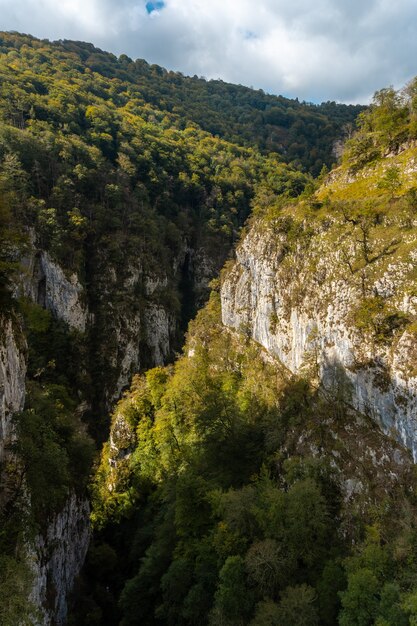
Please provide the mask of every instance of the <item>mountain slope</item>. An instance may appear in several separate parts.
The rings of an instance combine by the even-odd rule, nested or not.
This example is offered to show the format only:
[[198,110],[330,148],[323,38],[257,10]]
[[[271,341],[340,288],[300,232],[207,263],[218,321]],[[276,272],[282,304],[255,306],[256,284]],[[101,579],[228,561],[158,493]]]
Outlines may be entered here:
[[[120,106],[129,103],[130,110],[147,118],[161,116],[169,125],[181,128],[190,123],[195,123],[203,130],[239,145],[254,146],[265,152],[278,152],[286,162],[292,162],[317,176],[325,163],[328,167],[336,160],[333,151],[334,143],[340,139],[346,125],[352,124],[363,107],[329,102],[318,105],[307,104],[224,82],[185,77],[181,73],[169,72],[156,65],[151,65],[140,59],[133,61],[123,54],[118,58],[87,43],[69,41],[49,42],[11,33],[1,33],[0,38],[0,52],[12,56],[18,53],[20,61],[30,69],[36,69],[36,87],[41,105],[45,76],[57,74],[62,78],[62,72],[82,72],[87,80],[95,79],[96,86],[92,89],[97,95],[109,79],[112,85],[111,96]],[[30,99],[24,86],[20,97],[9,103],[15,117],[30,118]],[[65,107],[65,100],[62,93],[58,101]],[[53,64],[47,61],[53,57]]]
[[80,301],[78,316],[88,319],[89,365],[96,394],[91,400],[96,417],[119,393],[135,370],[164,362],[179,348],[187,322],[207,295],[207,284],[221,268],[258,192],[298,194],[307,182],[307,176],[285,166],[276,156],[265,157],[252,148],[244,148],[213,137],[183,120],[178,128],[178,117],[150,108],[128,82],[95,73],[74,54],[59,45],[48,44],[23,36],[4,34],[0,58],[1,88],[0,114],[2,121],[0,131],[1,184],[8,210],[29,233],[32,246],[27,272],[38,286],[27,290],[41,306],[51,292],[57,293],[58,275],[49,262],[58,263],[68,275],[76,273],[74,298]]
[[[384,435],[371,418],[353,408],[349,383],[341,371],[325,389],[318,389],[306,378],[294,377],[250,338],[227,330],[221,323],[220,298],[217,292],[191,325],[184,354],[172,368],[151,370],[134,381],[132,388],[114,411],[110,440],[104,448],[93,492],[93,514],[95,537],[88,556],[83,582],[75,591],[76,605],[71,624],[134,624],[329,624],[355,624],[356,602],[363,603],[373,594],[372,617],[381,620],[391,614],[407,625],[410,612],[402,604],[415,590],[417,571],[412,555],[417,511],[414,497],[415,481],[411,457],[397,441]],[[365,573],[375,586],[365,587],[356,595],[350,588]]]
[[[356,405],[374,416],[388,432],[394,427],[408,447],[416,454],[417,436],[415,417],[417,393],[414,365],[416,345],[415,331],[416,313],[415,287],[417,150],[415,144],[413,91],[407,100],[397,98],[397,108],[388,113],[379,93],[373,108],[363,116],[361,128],[348,146],[341,167],[333,171],[310,199],[269,208],[266,217],[255,218],[252,230],[238,248],[236,265],[225,279],[222,290],[223,320],[226,325],[242,329],[275,355],[294,373],[313,361],[318,374],[326,381],[336,366],[342,367],[353,385]],[[392,119],[396,121],[393,132]]]
[[[315,184],[300,166],[316,174],[331,157],[334,141],[359,110],[330,103],[317,108],[214,81],[190,79],[76,42],[42,42],[31,37],[5,33],[0,35],[0,209],[1,391],[0,620],[6,624],[62,624],[66,621],[67,597],[83,562],[90,531],[87,486],[94,452],[108,436],[108,414],[135,372],[142,371],[113,412],[109,440],[104,444],[92,487],[94,537],[72,603],[70,624],[223,624],[228,626],[278,624],[411,624],[415,621],[417,588],[415,472],[410,450],[415,453],[415,301],[416,194],[414,189],[416,137],[414,86],[401,96],[390,90],[380,92],[348,146],[341,166]],[[208,304],[190,325],[183,355],[173,362],[188,323],[209,295],[209,284],[229,256],[250,213],[252,217]]]
[[1,35],[0,72],[0,284],[1,328],[0,341],[2,389],[0,397],[1,441],[0,554],[0,614],[2,623],[64,623],[66,612],[66,596],[83,561],[89,538],[89,507],[85,490],[95,450],[108,435],[109,411],[135,371],[171,361],[181,344],[187,322],[208,295],[208,283],[219,271],[248,215],[254,196],[280,192],[297,196],[310,177],[284,164],[276,155],[265,156],[253,147],[242,147],[214,137],[177,116],[152,108],[143,101],[132,80],[125,82],[92,72],[79,57],[61,47],[22,35]]
[[[411,453],[416,454],[416,351],[415,266],[417,241],[416,160],[413,86],[401,97],[391,93],[389,108],[380,93],[349,144],[342,165],[297,199],[261,195],[254,201],[252,217],[236,249],[236,260],[228,262],[209,302],[190,325],[184,353],[171,368],[151,370],[136,380],[113,414],[110,440],[103,450],[93,492],[95,536],[73,614],[73,623],[86,624],[93,614],[101,624],[123,624],[298,625],[409,625],[415,621],[417,571],[414,548],[417,524],[415,469]],[[96,564],[105,557],[106,567],[95,577]]]

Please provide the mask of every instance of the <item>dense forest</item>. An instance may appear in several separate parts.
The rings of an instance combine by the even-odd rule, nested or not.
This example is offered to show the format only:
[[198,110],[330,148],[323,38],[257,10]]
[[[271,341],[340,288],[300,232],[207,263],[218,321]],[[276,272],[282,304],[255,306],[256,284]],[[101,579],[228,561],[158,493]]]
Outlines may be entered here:
[[[191,325],[183,357],[172,368],[151,370],[135,380],[129,394],[121,401],[114,414],[112,446],[105,446],[93,489],[95,538],[90,550],[83,578],[75,591],[78,607],[70,624],[192,624],[272,626],[311,626],[315,624],[350,626],[409,624],[415,613],[415,590],[417,567],[414,554],[416,510],[414,469],[406,453],[384,437],[370,418],[356,414],[351,408],[349,387],[341,372],[325,395],[310,384],[309,377],[293,379],[276,363],[268,362],[258,345],[230,334],[220,325],[219,296],[214,291],[209,304]],[[346,498],[342,484],[349,479],[361,482],[361,493]]]
[[[209,303],[190,325],[183,356],[171,367],[152,369],[134,379],[132,387],[114,411],[110,442],[104,446],[92,490],[94,536],[84,572],[75,591],[72,624],[190,624],[272,626],[295,625],[388,626],[413,624],[416,618],[417,566],[415,556],[417,521],[415,469],[410,457],[396,440],[383,435],[373,418],[353,409],[351,384],[343,370],[336,370],[330,387],[318,382],[316,356],[312,350],[301,374],[295,377],[251,340],[245,328],[234,334],[222,325],[217,282]],[[415,235],[416,193],[415,175],[403,166],[415,157],[415,83],[399,93],[390,88],[377,93],[370,109],[359,116],[358,130],[346,146],[342,167],[322,180],[323,184],[295,199],[279,196],[254,203],[251,224],[261,232],[272,227],[277,243],[285,237],[285,254],[297,250],[308,259],[310,274],[317,271],[316,235],[333,247],[356,244],[340,267],[347,280],[358,283],[362,298],[351,306],[350,323],[373,345],[393,347],[404,327],[415,333],[416,318],[394,307],[395,298],[375,294],[373,285],[384,263],[399,267],[406,260]],[[404,279],[406,293],[414,293],[415,274],[412,265]],[[288,298],[303,287],[294,280],[295,289],[288,288]],[[367,178],[354,174],[367,166]]]
[[[254,148],[245,148],[215,137],[198,127],[145,102],[134,82],[106,76],[90,69],[75,53],[59,44],[46,44],[28,37],[4,34],[1,39],[0,73],[1,77],[0,178],[5,226],[10,226],[7,236],[11,244],[4,248],[4,285],[13,266],[14,253],[12,231],[17,222],[35,232],[38,246],[52,255],[68,273],[75,271],[88,290],[89,308],[95,315],[95,330],[90,334],[91,364],[96,395],[103,397],[104,377],[113,382],[118,372],[110,372],[108,355],[99,341],[110,325],[114,309],[141,308],[146,297],[143,285],[138,285],[134,302],[118,287],[128,276],[129,267],[139,258],[142,274],[169,280],[164,293],[154,294],[176,320],[174,348],[180,348],[182,332],[204,293],[188,294],[186,301],[181,295],[181,277],[174,269],[181,261],[184,249],[198,250],[210,257],[213,276],[220,269],[250,211],[255,195],[285,194],[297,196],[309,180],[308,174],[286,166],[277,155],[263,156]],[[124,63],[104,54],[105,59],[121,68]],[[112,285],[108,275],[111,266],[117,277]],[[113,303],[112,309],[106,308],[108,299]],[[104,289],[108,295],[105,301],[102,296]]]
[[[129,319],[145,319],[150,310],[162,311],[169,319],[170,335],[166,350],[168,360],[179,350],[187,323],[207,295],[207,283],[220,269],[251,210],[255,195],[265,199],[277,193],[295,197],[311,181],[308,173],[286,165],[278,154],[264,155],[255,147],[244,147],[216,137],[189,120],[151,104],[137,75],[125,76],[124,62],[84,44],[49,44],[24,35],[2,33],[0,56],[0,239],[0,294],[3,319],[11,319],[27,362],[25,410],[14,419],[17,438],[10,445],[11,458],[0,467],[3,488],[0,503],[1,597],[8,599],[0,607],[1,623],[13,624],[22,619],[31,624],[34,618],[27,603],[31,580],[24,548],[60,509],[70,493],[84,494],[95,449],[108,437],[109,408],[116,393],[124,356],[120,341]],[[76,275],[92,322],[85,333],[73,329],[46,309],[42,281],[36,287],[35,301],[29,299],[19,285],[27,280],[21,259],[33,257],[35,263],[44,252],[63,269],[62,279]],[[131,340],[139,346],[140,358],[135,367],[147,368],[154,360],[144,334],[148,331],[143,322]],[[147,88],[162,89],[159,71],[146,77]],[[88,66],[85,59],[101,54],[102,68]],[[120,71],[120,78],[108,76],[107,64]],[[161,285],[150,294],[148,284]],[[191,264],[192,255],[201,259]]]
[[[11,75],[24,68],[29,71],[24,82],[19,82],[19,88],[12,92],[6,86],[4,106],[8,107],[14,123],[21,124],[32,116],[42,121],[81,124],[85,111],[77,109],[75,83],[82,81],[82,91],[146,119],[168,127],[182,128],[196,123],[201,130],[241,146],[255,146],[263,153],[276,152],[286,161],[318,176],[324,164],[329,167],[334,161],[334,142],[351,132],[355,118],[364,107],[327,102],[320,105],[304,103],[216,80],[185,76],[148,63],[141,59],[134,61],[124,54],[118,58],[87,43],[63,40],[53,44],[17,34],[5,33],[0,36],[0,52],[5,55]],[[51,94],[54,101],[49,109],[46,105],[47,85],[53,77],[57,83]],[[13,72],[13,59],[20,62]],[[37,75],[31,83],[30,76],[32,72]],[[67,109],[66,120],[62,112]]]

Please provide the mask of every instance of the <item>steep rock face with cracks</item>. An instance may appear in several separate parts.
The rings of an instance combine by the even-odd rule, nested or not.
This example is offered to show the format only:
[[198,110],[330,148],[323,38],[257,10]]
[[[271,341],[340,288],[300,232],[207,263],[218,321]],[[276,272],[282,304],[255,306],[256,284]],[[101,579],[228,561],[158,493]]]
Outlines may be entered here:
[[[398,110],[405,106],[396,123],[394,135],[385,134],[383,123],[394,113],[385,111],[383,103],[373,107],[362,119],[360,129],[348,143],[342,164],[325,177],[312,196],[270,211],[254,220],[250,229],[237,248],[235,261],[224,274],[222,289],[222,318],[225,325],[242,331],[259,343],[295,374],[309,370],[328,387],[338,370],[343,372],[352,389],[352,399],[357,409],[372,416],[385,432],[394,432],[417,458],[417,371],[415,365],[417,353],[417,298],[415,288],[417,251],[416,193],[417,149],[415,139],[403,141],[410,128],[405,105],[398,100]],[[411,87],[403,93],[406,103],[413,99]]]
[[[48,517],[41,532],[28,533],[23,551],[30,570],[28,596],[34,608],[32,619],[35,624],[65,624],[67,613],[67,596],[83,564],[90,537],[89,520],[89,504],[85,497],[81,498],[71,492],[59,510]],[[18,488],[23,490],[23,509],[31,510],[31,494],[26,485],[21,463],[16,456],[15,447],[19,443],[16,423],[25,403],[28,348],[20,318],[15,316],[3,316],[1,322],[0,345],[0,381],[1,397],[0,420],[0,473],[2,480],[1,503],[6,510],[16,495]],[[66,280],[60,267],[49,261],[46,256],[41,262],[44,273],[39,281],[44,281],[46,297],[44,304],[78,329],[83,318],[81,306],[74,292],[74,282]],[[39,294],[39,282],[31,280],[25,286],[31,294]]]
[[[245,332],[278,359],[293,373],[300,373],[307,367],[315,369],[325,385],[330,385],[336,371],[342,369],[352,386],[354,404],[360,411],[371,415],[387,433],[395,429],[416,458],[417,452],[417,381],[415,367],[417,345],[414,330],[405,320],[414,318],[417,312],[417,300],[408,290],[407,278],[413,272],[415,248],[410,250],[408,259],[399,262],[382,260],[379,274],[368,288],[369,297],[364,300],[361,284],[349,271],[340,241],[334,240],[326,229],[314,234],[306,247],[288,252],[286,234],[275,234],[272,229],[260,230],[255,226],[237,249],[235,265],[225,277],[222,286],[222,317],[224,325]],[[365,333],[355,321],[365,305],[383,307],[383,297],[395,302],[395,312],[388,313],[398,325],[386,340],[376,341],[372,332]],[[417,242],[412,235],[407,235],[407,246]]]
[[[178,313],[173,313],[169,304],[164,305],[164,296],[170,289],[169,279],[158,274],[145,276],[139,261],[125,270],[123,286],[125,298],[133,300],[139,288],[144,292],[145,301],[140,310],[134,306],[117,307],[104,296],[111,292],[118,279],[116,272],[110,266],[100,280],[108,282],[103,295],[103,306],[109,315],[100,340],[108,358],[108,366],[115,374],[102,394],[109,406],[120,396],[121,391],[130,381],[132,373],[145,364],[151,366],[162,365],[170,359],[177,339]],[[83,565],[90,538],[90,506],[86,497],[71,490],[63,502],[42,522],[42,530],[28,536],[24,550],[31,574],[30,601],[34,608],[33,624],[65,624],[67,616],[67,597]],[[77,275],[66,271],[37,244],[36,234],[31,230],[27,247],[13,289],[15,297],[25,303],[23,308],[41,315],[44,310],[54,324],[62,324],[61,332],[73,341],[86,342],[96,322],[94,314],[89,312],[87,293]],[[25,316],[10,314],[2,317],[0,339],[0,460],[2,472],[2,506],[7,507],[7,500],[12,497],[20,477],[16,477],[16,458],[14,448],[18,443],[17,423],[25,405],[28,357],[30,360],[30,324]],[[196,293],[202,298],[217,263],[200,251],[196,262],[202,265],[196,276]],[[195,257],[194,251],[185,248],[177,262],[179,277],[183,269],[186,255]],[[75,411],[80,418],[90,407],[80,395],[81,401]],[[30,490],[23,484],[25,508],[31,510]],[[194,268],[188,260],[186,270],[189,283],[193,282]],[[85,357],[77,363],[80,368],[89,367]]]
[[13,424],[13,415],[23,409],[25,397],[25,377],[26,373],[25,346],[21,330],[16,322],[9,318],[3,316],[0,320],[0,437],[0,463],[4,462],[8,453],[8,448],[15,439],[15,430]]

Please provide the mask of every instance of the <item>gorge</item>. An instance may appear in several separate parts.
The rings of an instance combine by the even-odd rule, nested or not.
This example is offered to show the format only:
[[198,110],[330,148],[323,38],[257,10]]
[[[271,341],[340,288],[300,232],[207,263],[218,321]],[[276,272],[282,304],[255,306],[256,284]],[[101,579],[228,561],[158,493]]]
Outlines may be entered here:
[[[390,88],[377,93],[370,108],[334,104],[311,105],[224,83],[188,77],[125,56],[117,57],[78,41],[47,42],[15,33],[0,33],[0,474],[0,623],[7,625],[209,624],[215,626],[413,624],[417,616],[416,503],[417,409],[416,331],[417,149],[415,80],[400,93]],[[335,142],[344,140],[343,155],[336,164]],[[356,121],[357,129],[348,141],[344,128]]]

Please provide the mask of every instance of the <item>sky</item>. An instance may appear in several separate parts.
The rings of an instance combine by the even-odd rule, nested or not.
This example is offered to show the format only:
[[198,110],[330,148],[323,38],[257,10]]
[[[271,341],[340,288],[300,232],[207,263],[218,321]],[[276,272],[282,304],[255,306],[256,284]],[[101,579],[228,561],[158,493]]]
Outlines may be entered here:
[[118,55],[124,53],[134,59],[139,58],[185,74],[213,78],[263,89],[267,92],[314,102],[333,100],[340,102],[368,103],[375,90],[391,85],[400,87],[417,74],[417,0],[0,0],[0,30],[14,30],[49,39],[73,39],[87,41]]

